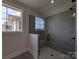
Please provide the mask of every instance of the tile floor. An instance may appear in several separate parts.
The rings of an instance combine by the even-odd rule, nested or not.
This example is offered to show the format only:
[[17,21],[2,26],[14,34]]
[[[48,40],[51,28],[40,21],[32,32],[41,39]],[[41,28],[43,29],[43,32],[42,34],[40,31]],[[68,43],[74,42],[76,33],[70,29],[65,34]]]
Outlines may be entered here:
[[55,50],[48,47],[44,47],[40,49],[40,54],[39,59],[73,59],[71,57],[60,52]]
[[[44,47],[40,49],[40,54],[39,59],[73,59],[71,57],[60,52],[56,50],[52,49],[48,47]],[[22,54],[11,59],[34,59],[34,57],[28,52],[26,52]]]

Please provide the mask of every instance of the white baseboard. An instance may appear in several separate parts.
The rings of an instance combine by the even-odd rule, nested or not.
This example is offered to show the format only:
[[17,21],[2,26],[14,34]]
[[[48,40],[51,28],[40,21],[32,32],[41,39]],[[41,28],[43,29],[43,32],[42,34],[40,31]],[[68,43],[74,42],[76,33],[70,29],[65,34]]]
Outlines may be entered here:
[[[29,51],[31,54],[31,50],[27,48],[23,49],[22,49],[12,53],[5,56],[4,55],[2,59],[10,59],[23,53]],[[34,55],[33,54],[33,56],[34,56]]]
[[34,52],[32,49],[30,52],[34,57],[36,59],[38,59],[38,52]]
[[22,49],[12,53],[5,56],[4,55],[2,59],[12,59],[12,58],[21,54],[28,51],[33,55],[35,59],[38,59],[38,53],[37,53],[30,49],[27,48],[23,49]]

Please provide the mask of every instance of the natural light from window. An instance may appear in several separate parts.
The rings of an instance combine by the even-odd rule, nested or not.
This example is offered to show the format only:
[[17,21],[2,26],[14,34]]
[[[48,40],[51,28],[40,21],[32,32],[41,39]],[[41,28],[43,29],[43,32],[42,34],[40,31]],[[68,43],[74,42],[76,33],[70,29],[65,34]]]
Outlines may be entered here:
[[5,32],[20,31],[22,31],[22,12],[18,10],[13,8],[7,7],[3,5],[2,8],[2,31]]
[[43,19],[39,17],[35,17],[35,29],[38,30],[44,30],[44,19]]

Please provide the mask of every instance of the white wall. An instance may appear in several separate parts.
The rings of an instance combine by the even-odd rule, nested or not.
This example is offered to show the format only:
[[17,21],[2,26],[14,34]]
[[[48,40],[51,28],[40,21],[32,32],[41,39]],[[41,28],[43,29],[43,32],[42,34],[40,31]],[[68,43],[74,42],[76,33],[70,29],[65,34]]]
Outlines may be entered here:
[[38,59],[38,36],[40,35],[36,34],[32,34],[28,35],[30,36],[32,47],[32,53],[35,58],[36,59]]
[[64,4],[57,7],[55,7],[49,11],[48,11],[44,14],[43,15],[44,18],[47,17],[54,15],[57,15],[58,14],[66,11],[70,9],[68,8],[71,8],[75,3],[76,5],[75,1],[73,4],[71,1],[71,0],[68,1],[70,2],[67,2]]
[[29,32],[29,15],[32,14],[30,15],[34,15],[38,16],[39,15],[35,12],[29,9],[28,7],[21,3],[15,0],[16,1],[12,0],[14,1],[10,0],[3,0],[3,2],[18,8],[22,9],[24,11],[23,14],[23,31],[25,32],[19,32],[21,33],[17,32],[15,32],[11,33],[13,32],[7,33],[3,33],[2,36],[2,42],[3,46],[2,44],[3,50],[2,48],[3,52],[2,50],[3,54],[3,56],[6,56],[15,52],[19,50],[26,49],[26,48],[31,49],[31,45],[29,37],[28,39],[29,35],[28,36]]

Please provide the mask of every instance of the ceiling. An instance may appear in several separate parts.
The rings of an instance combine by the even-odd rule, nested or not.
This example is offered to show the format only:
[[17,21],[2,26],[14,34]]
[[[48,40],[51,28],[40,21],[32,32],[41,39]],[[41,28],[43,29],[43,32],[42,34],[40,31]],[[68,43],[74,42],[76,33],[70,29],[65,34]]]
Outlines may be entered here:
[[71,0],[55,0],[55,3],[53,4],[51,4],[51,0],[17,0],[25,4],[34,10],[38,12],[43,16],[46,17],[57,14],[64,11],[70,9],[68,8],[72,6],[72,4]]

